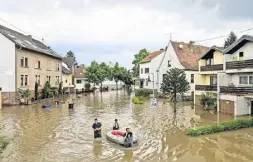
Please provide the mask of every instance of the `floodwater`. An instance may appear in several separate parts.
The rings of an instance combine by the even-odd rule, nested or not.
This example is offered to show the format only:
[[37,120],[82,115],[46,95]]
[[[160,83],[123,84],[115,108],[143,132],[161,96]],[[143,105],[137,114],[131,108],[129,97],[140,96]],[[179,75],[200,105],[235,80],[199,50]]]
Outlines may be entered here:
[[[53,105],[52,109],[42,109],[40,105],[34,105],[27,107],[8,107],[4,108],[1,114],[0,119],[1,126],[4,133],[12,137],[12,141],[3,154],[0,161],[5,162],[101,162],[122,162],[126,161],[133,162],[157,162],[155,161],[168,162],[172,161],[179,162],[246,162],[253,161],[253,129],[248,129],[205,136],[197,137],[190,137],[185,134],[187,128],[193,127],[198,125],[215,123],[224,120],[233,119],[229,116],[218,116],[203,111],[199,108],[194,109],[191,103],[180,103],[176,105],[176,111],[174,111],[174,106],[161,100],[158,101],[158,107],[155,109],[150,108],[150,103],[136,106],[131,103],[131,96],[121,90],[118,93],[114,92],[106,92],[101,95],[97,92],[95,95],[91,94],[78,99],[74,95],[64,99],[66,103],[71,101],[75,98],[76,104],[74,110],[68,110],[67,104]],[[119,119],[120,126],[124,128],[128,127],[137,132],[140,138],[138,145],[131,149],[124,148],[107,140],[104,134],[111,129],[115,118]],[[103,123],[103,138],[99,141],[93,140],[93,133],[91,127],[94,118],[98,118]]]

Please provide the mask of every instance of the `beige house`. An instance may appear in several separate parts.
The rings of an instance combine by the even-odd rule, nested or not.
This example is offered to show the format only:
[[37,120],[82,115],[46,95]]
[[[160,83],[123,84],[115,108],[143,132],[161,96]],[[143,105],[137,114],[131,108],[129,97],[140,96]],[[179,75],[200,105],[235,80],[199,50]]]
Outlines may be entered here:
[[63,93],[73,93],[74,91],[73,76],[73,74],[68,67],[67,64],[66,65],[63,61],[62,64],[62,73]]
[[2,87],[2,103],[6,105],[19,104],[19,97],[17,96],[17,92],[19,89],[23,90],[30,89],[32,98],[34,96],[35,82],[39,82],[39,89],[42,89],[47,80],[51,83],[51,87],[58,87],[62,79],[62,57],[53,51],[50,47],[46,45],[41,41],[34,39],[30,35],[26,35],[0,25],[0,52],[1,58],[5,58],[0,60],[0,77],[1,81],[0,83],[0,87]]

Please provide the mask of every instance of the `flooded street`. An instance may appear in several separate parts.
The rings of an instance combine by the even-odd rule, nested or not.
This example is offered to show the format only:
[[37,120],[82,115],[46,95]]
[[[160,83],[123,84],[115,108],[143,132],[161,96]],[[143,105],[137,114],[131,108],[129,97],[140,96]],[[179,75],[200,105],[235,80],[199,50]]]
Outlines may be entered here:
[[[115,92],[105,92],[102,96],[98,93],[95,95],[91,94],[75,100],[76,104],[74,110],[68,110],[68,104],[55,105],[50,109],[42,109],[40,105],[34,105],[27,107],[8,107],[4,108],[0,117],[1,125],[5,133],[13,137],[11,144],[3,155],[2,162],[89,162],[93,161],[102,162],[122,161],[144,162],[161,161],[167,162],[171,161],[184,162],[188,162],[192,161],[197,162],[248,162],[253,160],[253,129],[245,129],[238,131],[230,132],[198,137],[189,137],[185,135],[186,129],[197,125],[214,123],[218,120],[223,120],[232,119],[230,116],[218,118],[193,109],[190,103],[179,103],[176,107],[176,113],[172,105],[159,100],[157,109],[151,109],[149,103],[136,106],[131,103],[131,97],[126,93],[119,91],[118,94]],[[135,131],[137,131],[140,138],[138,145],[132,149],[126,149],[107,140],[105,136],[106,132],[112,129],[113,122],[116,117],[119,121],[121,128],[129,127]],[[94,118],[98,118],[103,123],[103,136],[101,141],[94,141],[91,127]],[[73,95],[65,99],[66,103],[77,97]]]

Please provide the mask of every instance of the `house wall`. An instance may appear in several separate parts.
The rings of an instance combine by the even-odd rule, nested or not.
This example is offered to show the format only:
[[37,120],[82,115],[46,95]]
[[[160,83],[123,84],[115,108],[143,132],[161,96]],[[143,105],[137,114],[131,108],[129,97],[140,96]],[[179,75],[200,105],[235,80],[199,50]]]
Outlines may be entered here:
[[110,81],[111,80],[107,80],[102,83],[103,88],[109,87],[108,88],[109,90],[116,89],[117,87],[119,89],[123,87],[124,85],[124,83],[120,81],[118,81],[118,87],[117,86],[116,82],[114,80]]
[[[75,88],[77,90],[83,90],[81,89],[85,88],[86,81],[85,78],[74,78]],[[81,80],[81,83],[77,83],[77,80]]]
[[16,87],[15,83],[16,77],[15,72],[16,67],[15,48],[15,44],[7,38],[1,34],[0,35],[0,54],[2,57],[0,60],[0,87],[2,87],[2,92],[14,92],[16,91]]
[[73,87],[72,82],[72,76],[74,75],[70,74],[69,75],[65,74],[62,74],[62,79],[63,87]]
[[[155,58],[150,62],[140,64],[140,69],[139,73],[140,75],[140,79],[145,79],[144,83],[143,84],[143,88],[152,89],[153,87],[152,88],[151,83],[153,82],[148,82],[148,86],[146,86],[146,84],[148,76],[150,76],[151,81],[152,81],[152,75],[148,74],[145,74],[145,68],[149,68],[149,73],[154,73],[154,69],[157,69],[157,66],[159,66],[154,63],[157,58],[157,57]],[[141,69],[143,69],[143,73],[141,75]]]
[[225,54],[226,58],[226,62],[231,61],[233,61],[233,57],[237,57],[239,61],[239,54],[240,52],[244,52],[244,55],[243,60],[246,60],[253,59],[252,53],[253,49],[253,42],[249,42],[247,43],[235,52],[232,54]]
[[[56,84],[56,76],[59,76],[59,81],[63,80],[62,79],[62,69],[61,71],[62,65],[62,60],[47,56],[48,55],[41,54],[34,52],[21,49],[23,50],[18,50],[16,51],[17,57],[17,88],[20,88],[24,90],[27,89],[33,91],[35,86],[35,82],[36,80],[35,75],[40,75],[40,84],[39,89],[42,89],[47,80],[46,79],[47,75],[48,76],[52,77],[50,81],[51,87],[57,87],[60,85]],[[21,87],[21,75],[28,75],[28,86],[25,86]],[[28,67],[21,67],[21,57],[27,57],[28,59]],[[36,69],[35,64],[38,62],[36,61],[40,61],[40,69]],[[59,66],[59,70],[55,68],[57,63]],[[50,61],[51,65],[47,63]]]
[[215,51],[213,54],[214,62],[214,64],[223,64],[224,62],[224,58],[223,53],[219,51]]
[[201,65],[202,66],[206,66],[206,60],[205,59],[201,59],[198,61],[199,65],[199,72],[200,70]]

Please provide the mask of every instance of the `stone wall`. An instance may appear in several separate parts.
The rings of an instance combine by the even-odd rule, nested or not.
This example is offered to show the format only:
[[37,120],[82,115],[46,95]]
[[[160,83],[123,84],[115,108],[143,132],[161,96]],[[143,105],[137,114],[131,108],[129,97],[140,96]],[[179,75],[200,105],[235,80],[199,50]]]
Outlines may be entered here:
[[2,105],[5,106],[19,105],[20,104],[20,100],[16,98],[18,97],[17,96],[16,92],[2,92]]

